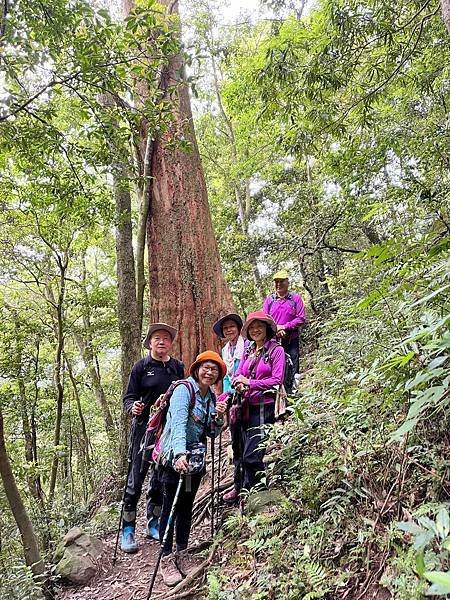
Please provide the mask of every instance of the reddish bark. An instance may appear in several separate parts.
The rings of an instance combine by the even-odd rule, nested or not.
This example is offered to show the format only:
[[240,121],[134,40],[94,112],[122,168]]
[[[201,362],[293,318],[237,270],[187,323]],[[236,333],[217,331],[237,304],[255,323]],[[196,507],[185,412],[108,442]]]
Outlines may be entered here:
[[[171,58],[168,65],[164,67],[158,87],[171,99],[173,110],[173,122],[171,128],[152,143],[150,170],[152,178],[149,193],[149,208],[147,224],[147,241],[149,252],[150,274],[150,285],[149,322],[164,321],[177,327],[180,333],[173,351],[189,366],[198,352],[208,348],[217,348],[217,340],[212,330],[213,322],[225,312],[234,309],[232,297],[224,278],[212,224],[203,172],[195,137],[188,88],[184,81],[183,61],[180,54]],[[178,4],[176,0],[161,0],[160,4],[165,5],[167,14],[178,13]],[[140,128],[140,148],[145,148],[147,131],[144,120]],[[123,0],[124,13],[128,15],[134,5],[134,0]],[[137,95],[144,96],[148,91],[136,81]],[[178,143],[184,139],[189,144],[190,150],[181,149]]]
[[[163,90],[171,89],[174,118],[172,128],[154,143],[152,162],[152,183],[147,235],[150,261],[150,321],[164,321],[176,326],[180,333],[176,343],[176,350],[188,366],[199,351],[217,347],[217,340],[212,331],[212,325],[217,318],[233,308],[233,301],[222,271],[218,249],[212,225],[205,182],[194,130],[189,95],[187,85],[179,81],[184,71],[181,55],[177,55],[171,59],[163,75]],[[175,146],[183,138],[189,143],[190,150],[186,151]]]

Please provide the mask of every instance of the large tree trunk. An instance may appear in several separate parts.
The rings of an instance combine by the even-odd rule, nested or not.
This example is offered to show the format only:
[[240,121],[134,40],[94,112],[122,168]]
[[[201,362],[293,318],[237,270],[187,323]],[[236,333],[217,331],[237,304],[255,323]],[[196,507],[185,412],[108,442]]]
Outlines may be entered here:
[[0,475],[2,479],[5,492],[7,499],[21,535],[26,564],[31,567],[32,572],[36,576],[42,575],[44,571],[44,564],[40,554],[38,542],[37,538],[17,486],[6,451],[6,447],[4,435],[3,415],[0,407]]
[[[198,352],[218,345],[212,327],[215,320],[233,307],[233,301],[222,271],[210,214],[204,177],[194,131],[188,88],[184,81],[184,67],[182,58],[180,54],[171,58],[163,73],[162,89],[167,90],[176,86],[171,96],[174,117],[173,126],[160,138],[155,140],[152,158],[152,177],[150,209],[148,224],[148,241],[150,268],[150,321],[165,321],[177,327],[180,333],[176,343],[176,349],[186,364],[190,364]],[[174,147],[174,143],[185,139],[190,147],[189,151]],[[164,0],[162,4],[177,10],[177,3]]]

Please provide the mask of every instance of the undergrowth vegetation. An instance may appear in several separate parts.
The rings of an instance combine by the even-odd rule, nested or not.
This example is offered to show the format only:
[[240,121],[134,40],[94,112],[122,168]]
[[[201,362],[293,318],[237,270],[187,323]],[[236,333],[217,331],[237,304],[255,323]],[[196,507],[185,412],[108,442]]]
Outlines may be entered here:
[[[449,424],[449,306],[447,293],[450,263],[446,254],[449,237],[429,244],[426,252],[418,254],[414,245],[398,254],[392,245],[383,246],[354,258],[333,285],[340,304],[334,317],[322,328],[319,351],[304,358],[304,379],[292,405],[292,416],[286,422],[276,424],[270,437],[277,459],[268,465],[271,488],[282,490],[283,500],[260,512],[228,518],[222,561],[233,566],[213,573],[209,579],[210,599],[247,598],[254,600],[274,598],[392,598],[406,600],[450,593],[449,566],[449,459],[450,455]],[[347,285],[353,281],[365,282],[359,286]]]

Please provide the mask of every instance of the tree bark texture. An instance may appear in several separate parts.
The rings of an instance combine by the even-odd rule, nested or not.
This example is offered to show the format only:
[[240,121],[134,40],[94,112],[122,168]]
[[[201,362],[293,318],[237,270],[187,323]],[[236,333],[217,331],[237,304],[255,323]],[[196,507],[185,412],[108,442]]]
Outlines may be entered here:
[[[174,119],[171,128],[154,142],[152,161],[152,177],[150,209],[147,232],[150,268],[150,322],[163,321],[171,324],[179,330],[175,351],[180,355],[185,364],[189,365],[200,351],[217,347],[217,339],[211,328],[215,320],[234,307],[233,301],[222,271],[208,203],[206,186],[194,131],[188,88],[184,81],[184,67],[182,58],[180,54],[171,58],[163,74],[162,86],[168,95],[170,88]],[[191,146],[189,152],[177,147],[177,142],[183,139]],[[161,3],[177,9],[177,3],[165,1]]]
[[450,36],[450,0],[441,0],[441,7],[442,17],[448,33]]
[[32,572],[36,576],[42,575],[44,571],[44,564],[41,557],[37,538],[34,529],[23,502],[18,489],[7,453],[4,434],[3,415],[0,408],[0,474],[7,499],[21,535],[26,564],[31,567]]

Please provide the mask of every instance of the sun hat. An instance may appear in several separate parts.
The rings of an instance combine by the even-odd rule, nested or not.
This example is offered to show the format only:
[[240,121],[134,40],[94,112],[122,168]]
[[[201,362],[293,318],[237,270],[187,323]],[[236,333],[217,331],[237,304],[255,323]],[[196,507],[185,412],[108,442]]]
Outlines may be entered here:
[[223,338],[225,337],[223,333],[223,325],[226,320],[232,320],[237,324],[239,331],[242,329],[243,322],[240,316],[234,313],[230,313],[222,317],[217,321],[213,324],[213,330],[219,338]]
[[263,322],[267,324],[272,332],[272,336],[268,337],[274,337],[277,332],[277,326],[275,322],[272,317],[266,314],[262,310],[250,313],[249,313],[243,326],[241,331],[241,335],[245,338],[252,340],[252,339],[248,334],[248,328],[253,321],[258,320]]
[[189,374],[192,375],[196,367],[202,363],[207,361],[211,361],[217,363],[219,367],[220,371],[220,376],[222,380],[227,372],[227,368],[225,363],[222,359],[219,354],[213,351],[208,350],[201,353],[197,356],[195,360],[191,365],[189,369]]
[[284,269],[277,271],[273,276],[273,280],[280,280],[289,279],[289,275],[287,271]]
[[165,323],[152,323],[149,327],[147,334],[143,343],[144,348],[150,349],[150,340],[153,333],[158,330],[163,330],[169,333],[172,339],[172,343],[175,339],[177,334],[177,330],[173,327]]

